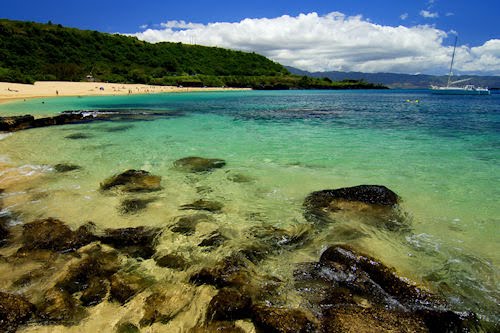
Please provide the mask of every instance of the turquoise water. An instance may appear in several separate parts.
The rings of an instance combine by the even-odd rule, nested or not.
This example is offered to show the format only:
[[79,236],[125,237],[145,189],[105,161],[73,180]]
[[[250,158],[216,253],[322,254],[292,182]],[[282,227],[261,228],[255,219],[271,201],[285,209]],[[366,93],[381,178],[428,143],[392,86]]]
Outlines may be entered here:
[[[205,225],[206,233],[217,227],[226,230],[235,245],[250,226],[268,225],[286,228],[307,224],[302,215],[302,201],[312,191],[364,184],[385,185],[403,197],[402,207],[411,225],[410,232],[400,233],[379,229],[348,218],[322,231],[312,245],[289,255],[289,263],[271,259],[260,269],[285,277],[293,270],[292,263],[317,259],[322,249],[335,242],[353,243],[396,269],[403,275],[445,296],[457,310],[474,310],[484,319],[497,322],[500,297],[499,251],[500,231],[500,95],[484,96],[434,96],[425,91],[403,91],[342,91],[226,92],[44,99],[37,99],[0,105],[0,115],[25,114],[52,115],[65,110],[150,109],[175,111],[173,116],[152,121],[105,122],[44,128],[19,132],[0,139],[0,161],[6,165],[0,179],[0,188],[8,187],[4,198],[8,209],[19,213],[19,223],[40,217],[56,216],[74,228],[89,220],[104,228],[141,225],[164,226],[180,215],[179,206],[204,197],[224,203],[224,213],[217,217],[217,225]],[[118,198],[99,194],[98,184],[111,175],[131,168],[147,170],[162,177],[163,190],[145,212],[131,217],[117,213]],[[187,175],[172,169],[174,160],[187,156],[221,158],[227,161],[226,167],[206,175]],[[190,249],[197,241],[167,238],[158,245],[163,249]],[[50,166],[62,162],[80,165],[83,170],[64,174],[55,174]],[[354,239],[339,232],[343,228],[355,228],[363,235]],[[88,138],[77,140],[65,138],[74,133],[86,133]],[[232,182],[233,177],[242,175],[251,181],[243,183]],[[212,255],[222,257],[229,246]]]

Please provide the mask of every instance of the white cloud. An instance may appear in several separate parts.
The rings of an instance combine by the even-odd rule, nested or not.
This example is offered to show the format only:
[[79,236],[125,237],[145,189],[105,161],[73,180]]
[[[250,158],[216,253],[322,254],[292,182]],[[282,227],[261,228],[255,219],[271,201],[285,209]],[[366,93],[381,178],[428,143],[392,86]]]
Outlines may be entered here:
[[[427,25],[410,27],[400,26],[384,26],[369,22],[360,16],[347,16],[338,12],[333,12],[326,15],[319,15],[315,13],[301,14],[295,17],[286,15],[274,18],[245,19],[235,23],[221,22],[205,24],[187,23],[183,21],[171,21],[164,23],[160,29],[150,29],[134,34],[140,39],[152,42],[168,41],[173,42],[193,43],[256,52],[280,63],[311,71],[341,70],[346,71],[415,73],[415,72],[445,74],[451,58],[452,47],[443,47],[443,39],[448,35],[443,31]],[[500,76],[500,57],[495,39],[478,48],[461,47],[460,52],[463,56],[457,58],[455,68],[459,71],[469,71],[495,73]]]
[[148,28],[148,24],[144,24],[140,26],[139,27],[139,28],[144,30],[144,29]]
[[421,16],[425,18],[438,18],[439,16],[440,15],[436,12],[432,12],[425,10],[421,10],[420,13]]
[[409,15],[408,13],[404,13],[400,15],[400,19],[402,20],[406,20],[409,16]]

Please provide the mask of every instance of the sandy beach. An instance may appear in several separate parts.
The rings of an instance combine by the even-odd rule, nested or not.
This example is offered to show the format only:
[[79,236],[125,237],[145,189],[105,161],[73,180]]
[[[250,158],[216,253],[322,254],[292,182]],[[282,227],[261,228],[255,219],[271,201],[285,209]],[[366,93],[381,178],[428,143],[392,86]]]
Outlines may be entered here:
[[124,84],[112,83],[90,82],[70,82],[48,81],[40,81],[33,84],[24,84],[0,82],[0,103],[20,99],[46,97],[69,96],[121,95],[136,94],[166,93],[173,92],[210,91],[233,90],[244,90],[237,88],[208,88],[186,87],[164,86],[158,86],[139,84]]

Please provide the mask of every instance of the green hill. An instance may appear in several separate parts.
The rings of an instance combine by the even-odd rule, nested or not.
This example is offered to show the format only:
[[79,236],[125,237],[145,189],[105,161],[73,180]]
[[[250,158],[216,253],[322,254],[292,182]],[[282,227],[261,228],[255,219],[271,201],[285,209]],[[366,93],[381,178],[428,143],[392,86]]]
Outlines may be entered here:
[[364,88],[378,88],[365,82],[347,81],[335,83],[328,79],[314,78],[292,75],[283,66],[257,54],[212,47],[163,42],[154,44],[138,40],[134,37],[68,28],[58,25],[0,19],[0,81],[29,83],[46,80],[79,81],[85,80],[89,75],[99,81],[166,85],[250,87],[260,89],[318,88],[323,89]]

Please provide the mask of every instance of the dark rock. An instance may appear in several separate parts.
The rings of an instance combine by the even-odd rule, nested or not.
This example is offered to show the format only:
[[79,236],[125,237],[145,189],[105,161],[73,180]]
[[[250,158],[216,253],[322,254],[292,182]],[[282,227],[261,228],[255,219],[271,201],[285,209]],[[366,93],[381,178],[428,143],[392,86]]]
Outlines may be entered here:
[[214,321],[225,320],[232,321],[251,317],[251,309],[252,301],[250,297],[241,293],[238,289],[232,288],[222,288],[217,295],[213,297],[208,307],[207,314],[207,321]]
[[248,271],[248,263],[243,256],[236,254],[223,259],[212,267],[208,268],[203,268],[197,273],[191,276],[190,281],[191,282],[197,285],[207,284],[216,286],[218,288],[230,286],[241,287],[250,283],[250,275]]
[[92,135],[84,133],[73,133],[75,134],[71,134],[64,137],[67,139],[77,140],[82,139],[87,139],[92,138]]
[[129,322],[125,322],[123,323],[119,323],[116,327],[116,333],[140,333],[140,329],[135,325]]
[[174,167],[177,169],[188,172],[208,172],[218,168],[222,168],[227,163],[221,159],[210,159],[199,157],[185,157],[174,162]]
[[267,246],[271,249],[285,248],[294,249],[302,246],[308,242],[312,230],[310,226],[306,225],[299,225],[289,230],[282,229],[271,226],[262,226],[254,227],[249,230],[250,234],[259,242]]
[[104,279],[97,277],[91,277],[88,281],[87,288],[83,291],[81,297],[80,295],[80,300],[83,306],[91,306],[96,305],[102,302],[106,296],[108,291],[109,285],[108,281]]
[[104,235],[97,237],[101,242],[113,246],[113,247],[134,257],[150,258],[155,253],[155,247],[157,242],[157,238],[161,232],[160,228],[147,227],[141,226],[142,227],[113,229],[107,229],[104,231]]
[[323,330],[325,333],[348,332],[364,333],[379,332],[393,332],[422,333],[429,332],[425,326],[422,320],[409,313],[390,311],[385,308],[375,307],[347,306],[345,307],[337,307],[329,309],[325,313],[323,324]]
[[134,214],[139,212],[147,208],[148,204],[155,201],[156,200],[151,198],[147,199],[134,198],[130,199],[124,199],[121,203],[119,209],[120,213],[123,214]]
[[208,236],[208,237],[198,244],[198,246],[203,247],[208,247],[212,249],[218,247],[228,240],[228,238],[223,235],[218,231],[215,231]]
[[22,234],[23,240],[23,248],[20,250],[36,250],[41,249],[57,251],[73,251],[93,241],[93,236],[88,231],[88,226],[84,226],[74,232],[61,221],[53,218],[48,218],[41,220],[36,220],[24,225]]
[[99,184],[102,191],[110,190],[116,188],[122,191],[127,192],[148,192],[157,191],[161,190],[161,177],[159,176],[152,175],[148,172],[143,170],[128,170],[120,174],[115,175],[107,179],[103,183]]
[[0,247],[1,247],[7,244],[10,233],[7,227],[7,224],[1,216],[0,217]]
[[312,316],[298,309],[293,309],[273,307],[262,305],[255,305],[252,307],[253,317],[253,321],[256,327],[264,332],[274,333],[272,332],[281,333],[311,333],[319,331],[319,325]]
[[10,294],[4,292],[0,292],[0,332],[15,332],[18,326],[22,325],[28,321],[34,314],[36,309],[29,301],[22,296],[18,295]]
[[181,255],[175,254],[167,254],[165,255],[159,256],[154,258],[155,261],[158,266],[163,267],[169,268],[177,270],[183,270],[187,269],[189,265],[188,264],[186,260]]
[[181,216],[175,225],[171,227],[171,231],[182,234],[188,236],[194,234],[196,229],[197,224],[201,222],[213,222],[213,218],[205,214],[194,214],[196,215]]
[[399,198],[396,194],[385,186],[375,185],[361,185],[357,186],[330,190],[325,190],[314,192],[308,195],[304,202],[305,207],[319,209],[327,208],[336,200],[357,201],[373,205],[392,206],[398,204]]
[[71,164],[62,163],[54,165],[54,170],[57,172],[62,173],[77,170],[81,169],[81,167],[77,165]]
[[87,315],[86,309],[79,305],[77,301],[69,293],[55,289],[49,289],[44,295],[43,302],[37,306],[41,317],[46,321],[50,323],[61,323],[65,325],[72,325],[76,324]]
[[208,211],[214,213],[220,213],[224,205],[218,202],[205,200],[204,199],[200,199],[190,204],[186,204],[181,206],[182,211],[183,210],[201,210]]
[[195,326],[195,327],[189,330],[189,333],[215,333],[213,332],[222,333],[246,333],[243,329],[235,325],[234,323],[225,321],[214,321],[204,325]]
[[253,244],[249,245],[238,251],[239,254],[251,262],[255,264],[257,264],[263,260],[274,252],[274,249],[270,246],[261,243],[257,244]]
[[22,116],[18,116],[0,117],[0,131],[16,131],[26,129],[32,127],[32,124],[34,120],[34,117],[30,115],[24,115]]
[[98,300],[102,300],[102,295],[106,293],[100,289],[99,285],[107,285],[107,280],[120,269],[120,264],[118,255],[115,251],[107,252],[103,251],[98,244],[80,254],[81,258],[67,267],[66,271],[56,283],[56,287],[60,290],[73,294],[79,292],[84,291],[86,301],[82,300],[84,304],[94,303]]
[[124,304],[129,301],[132,297],[154,284],[155,280],[150,277],[144,275],[137,272],[119,272],[113,275],[110,280],[111,284],[110,293],[110,298],[112,301],[116,301],[122,304]]

